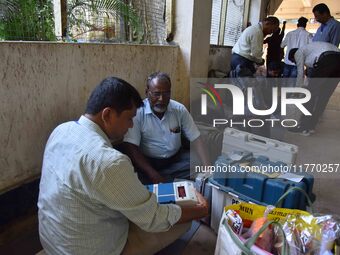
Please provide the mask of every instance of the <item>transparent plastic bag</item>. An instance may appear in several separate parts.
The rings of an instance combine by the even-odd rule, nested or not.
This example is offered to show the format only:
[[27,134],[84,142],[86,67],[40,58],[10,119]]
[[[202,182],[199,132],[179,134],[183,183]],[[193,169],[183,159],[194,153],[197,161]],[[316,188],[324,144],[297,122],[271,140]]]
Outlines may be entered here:
[[300,215],[288,215],[286,219],[282,224],[286,237],[286,241],[288,242],[291,255],[311,254],[322,255],[334,254],[332,252],[334,245],[335,240],[340,237],[340,226],[337,220],[333,216],[329,215],[312,216]]

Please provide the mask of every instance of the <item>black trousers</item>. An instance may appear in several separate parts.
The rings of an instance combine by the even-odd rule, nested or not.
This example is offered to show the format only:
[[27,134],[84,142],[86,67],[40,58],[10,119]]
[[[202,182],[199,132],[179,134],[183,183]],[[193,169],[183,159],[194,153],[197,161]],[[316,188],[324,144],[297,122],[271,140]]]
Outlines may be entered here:
[[[146,158],[153,168],[157,170],[160,175],[164,178],[166,182],[172,182],[176,179],[190,179],[190,150],[188,150],[181,148],[175,155],[169,158],[159,159],[155,158],[147,157]],[[150,179],[146,174],[137,169],[138,177],[143,184],[150,184],[152,183]]]
[[310,113],[311,111],[312,116],[303,116],[300,121],[300,125],[303,129],[307,129],[309,130],[314,129],[317,124],[320,117],[323,113],[328,103],[330,98],[337,86],[340,80],[340,52],[325,52],[319,57],[319,61],[315,64],[313,69],[311,70],[310,79],[311,77],[308,87],[311,93],[311,100],[304,105]]

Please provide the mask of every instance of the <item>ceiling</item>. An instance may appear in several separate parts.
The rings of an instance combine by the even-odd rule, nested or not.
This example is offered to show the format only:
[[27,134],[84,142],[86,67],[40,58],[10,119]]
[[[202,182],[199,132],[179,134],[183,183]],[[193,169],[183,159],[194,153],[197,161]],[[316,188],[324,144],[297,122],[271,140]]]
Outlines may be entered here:
[[287,31],[291,30],[296,28],[296,21],[299,17],[303,16],[311,20],[310,21],[307,26],[307,29],[311,32],[315,32],[318,27],[319,27],[319,23],[315,22],[312,10],[314,6],[320,3],[325,3],[329,8],[331,12],[331,15],[335,17],[336,19],[340,19],[340,0],[283,0],[280,6],[274,15],[278,17],[279,19],[284,20],[288,20],[287,25]]

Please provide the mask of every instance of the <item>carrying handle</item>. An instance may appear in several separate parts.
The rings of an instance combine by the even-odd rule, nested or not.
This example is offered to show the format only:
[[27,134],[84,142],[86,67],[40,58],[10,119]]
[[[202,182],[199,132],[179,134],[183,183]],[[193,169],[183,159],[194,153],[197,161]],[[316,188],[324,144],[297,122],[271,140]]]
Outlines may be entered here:
[[291,192],[295,190],[299,191],[306,197],[308,204],[309,207],[312,214],[313,214],[313,211],[312,204],[311,200],[309,196],[306,192],[306,191],[299,187],[291,187],[280,197],[274,206],[277,207],[281,207],[282,205],[283,199],[285,199]]
[[227,222],[226,223],[227,219],[225,218],[224,217],[223,224],[223,225],[227,231],[229,235],[233,241],[240,249],[243,253],[241,254],[249,255],[253,255],[253,254],[250,249],[246,246],[245,245],[231,229],[231,228]]
[[247,138],[247,142],[250,142],[257,145],[261,147],[264,147],[269,145],[273,147],[277,147],[278,145],[277,143],[271,140],[267,139],[262,139],[264,138],[259,136],[253,135],[249,135]]
[[287,248],[287,243],[285,233],[280,223],[275,221],[268,221],[259,229],[260,230],[256,233],[250,238],[245,242],[245,246],[249,249],[254,245],[256,241],[259,237],[269,226],[270,225],[275,225],[279,228],[281,233],[282,233],[283,239],[283,244],[281,248],[281,254],[285,255],[289,255],[290,250],[288,249]]

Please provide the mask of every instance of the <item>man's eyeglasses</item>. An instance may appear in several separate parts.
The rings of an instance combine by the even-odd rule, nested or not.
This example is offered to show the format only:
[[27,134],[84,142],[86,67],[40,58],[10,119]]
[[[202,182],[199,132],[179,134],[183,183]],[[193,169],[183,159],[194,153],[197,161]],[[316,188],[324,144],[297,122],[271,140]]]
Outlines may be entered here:
[[154,98],[160,98],[162,95],[162,97],[166,97],[167,98],[171,96],[171,91],[161,92],[155,92],[149,91],[149,94]]

